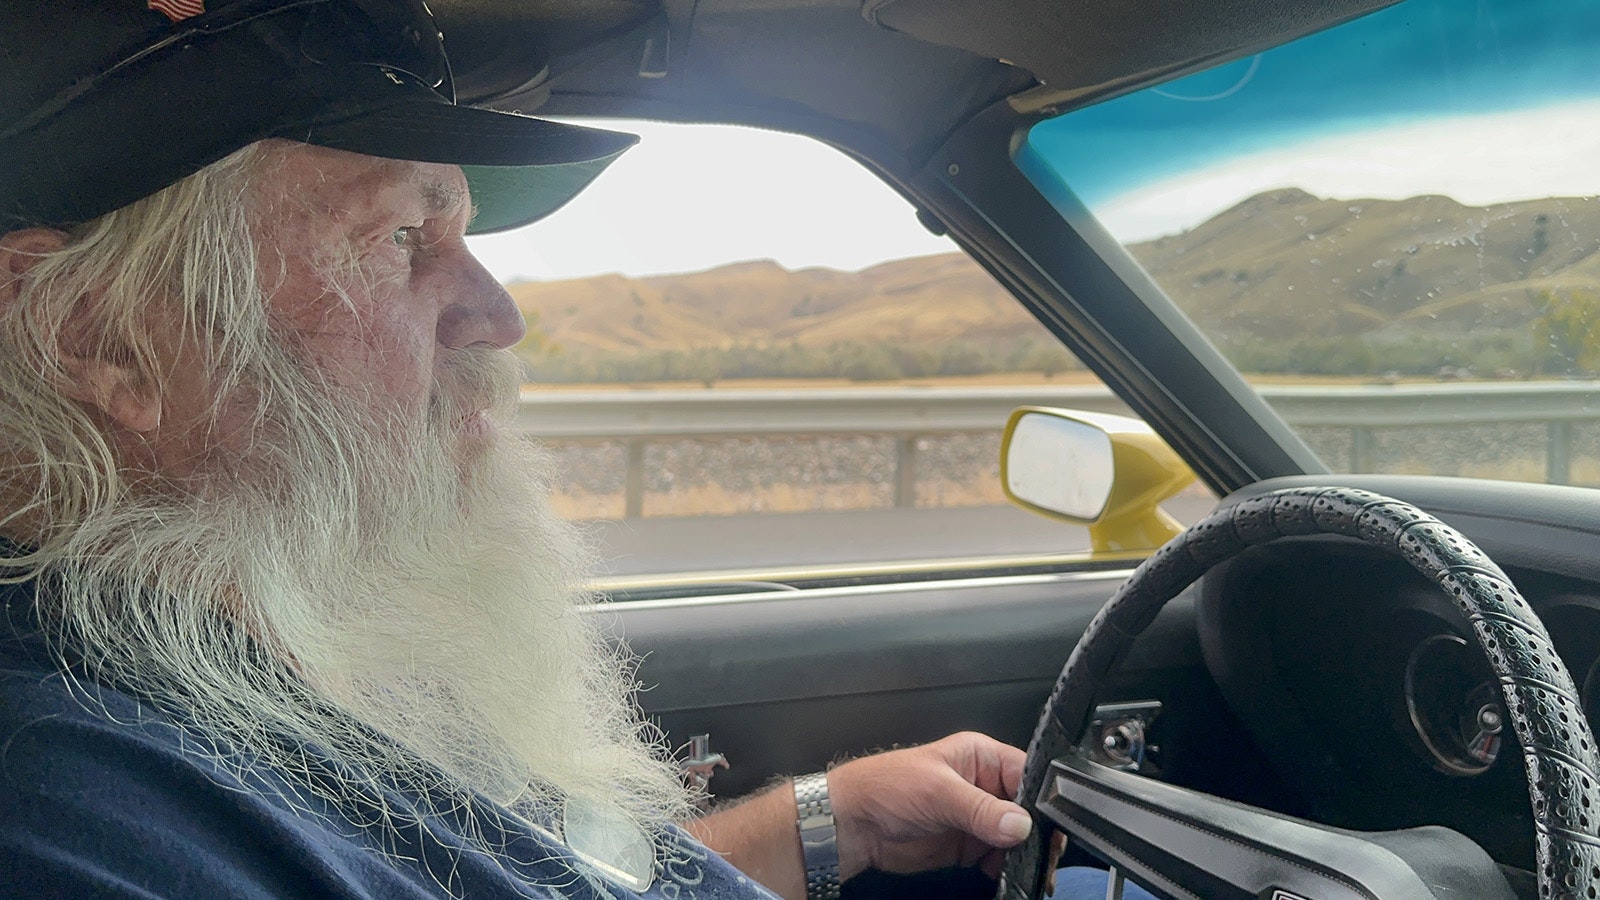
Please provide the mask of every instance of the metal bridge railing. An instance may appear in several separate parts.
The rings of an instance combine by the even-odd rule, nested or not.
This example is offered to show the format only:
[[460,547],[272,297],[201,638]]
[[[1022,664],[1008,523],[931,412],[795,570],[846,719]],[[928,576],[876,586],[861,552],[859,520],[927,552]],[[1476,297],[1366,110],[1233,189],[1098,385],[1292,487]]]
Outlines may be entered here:
[[[516,425],[520,432],[554,441],[620,441],[626,446],[625,516],[638,518],[643,508],[645,447],[651,442],[676,438],[811,434],[884,434],[896,440],[895,505],[912,505],[917,437],[936,433],[997,431],[1013,408],[1022,405],[1040,405],[1129,414],[1127,407],[1103,386],[982,388],[856,388],[788,390],[531,390],[523,394]],[[1375,434],[1384,429],[1448,426],[1544,423],[1547,429],[1546,482],[1569,483],[1577,424],[1600,422],[1600,382],[1565,381],[1328,386],[1264,386],[1260,394],[1292,425],[1350,429],[1349,471],[1371,471],[1375,457]]]

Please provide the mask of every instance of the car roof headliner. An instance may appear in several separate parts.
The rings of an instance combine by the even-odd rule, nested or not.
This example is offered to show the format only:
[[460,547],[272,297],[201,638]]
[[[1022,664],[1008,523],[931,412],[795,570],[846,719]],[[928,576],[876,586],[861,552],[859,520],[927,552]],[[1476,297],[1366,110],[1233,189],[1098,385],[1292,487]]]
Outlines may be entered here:
[[813,134],[895,168],[920,165],[960,123],[1003,99],[1023,114],[1068,109],[1272,46],[1388,5],[1390,0],[897,0],[433,0],[464,102],[545,114],[630,117],[751,124]]

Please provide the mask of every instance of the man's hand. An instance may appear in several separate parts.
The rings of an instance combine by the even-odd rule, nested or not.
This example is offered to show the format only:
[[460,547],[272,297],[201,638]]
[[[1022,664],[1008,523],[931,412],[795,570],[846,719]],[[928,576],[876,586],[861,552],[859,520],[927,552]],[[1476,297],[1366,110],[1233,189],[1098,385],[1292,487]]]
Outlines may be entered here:
[[[1021,807],[1010,801],[1020,783],[1024,752],[979,734],[960,733],[928,745],[860,758],[828,772],[829,795],[835,822],[841,878],[846,880],[869,868],[904,873],[978,864],[992,877],[998,874],[1004,850],[1019,843],[1031,831],[1031,820]],[[792,786],[787,784],[685,824],[688,831],[748,875],[789,899],[804,900],[805,879],[796,821],[797,812]]]
[[1021,780],[1024,752],[977,733],[960,733],[928,745],[861,758],[831,770],[828,776],[830,797],[835,817],[842,878],[847,879],[869,868],[902,874],[954,866],[979,865],[992,877],[998,874],[1004,850],[1021,842],[1031,830],[1032,820],[1022,808],[1011,801]]

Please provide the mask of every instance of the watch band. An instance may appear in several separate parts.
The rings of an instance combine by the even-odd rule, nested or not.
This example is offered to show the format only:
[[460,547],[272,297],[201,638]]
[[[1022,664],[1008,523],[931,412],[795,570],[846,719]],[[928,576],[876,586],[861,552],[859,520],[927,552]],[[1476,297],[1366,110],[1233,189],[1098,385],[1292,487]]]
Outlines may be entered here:
[[805,871],[807,900],[839,900],[841,893],[839,862],[835,825],[829,798],[826,773],[814,773],[793,779],[797,810],[797,824]]

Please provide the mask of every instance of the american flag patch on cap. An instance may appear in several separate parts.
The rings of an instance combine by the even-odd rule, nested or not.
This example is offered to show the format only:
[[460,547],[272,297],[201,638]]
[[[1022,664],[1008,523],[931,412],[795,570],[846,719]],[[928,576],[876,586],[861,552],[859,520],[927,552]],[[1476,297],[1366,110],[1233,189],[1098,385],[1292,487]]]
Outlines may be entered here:
[[204,5],[204,0],[148,0],[148,9],[161,12],[174,22],[178,22],[205,12]]

